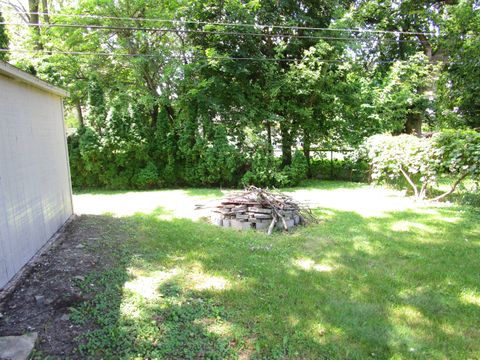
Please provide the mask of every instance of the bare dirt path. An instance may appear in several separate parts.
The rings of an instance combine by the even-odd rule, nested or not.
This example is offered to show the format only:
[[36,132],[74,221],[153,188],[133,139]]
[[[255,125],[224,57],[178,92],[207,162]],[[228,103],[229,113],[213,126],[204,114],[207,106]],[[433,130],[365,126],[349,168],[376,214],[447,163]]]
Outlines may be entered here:
[[121,241],[121,231],[115,232],[116,226],[110,226],[111,218],[99,216],[81,216],[69,224],[65,232],[49,251],[41,256],[38,261],[23,278],[15,289],[7,298],[0,301],[0,336],[23,334],[29,332],[38,332],[39,338],[35,350],[36,357],[50,356],[63,358],[67,355],[71,358],[81,358],[80,354],[75,354],[74,349],[78,346],[77,336],[89,330],[88,325],[75,325],[70,321],[69,308],[87,300],[76,284],[83,280],[88,273],[106,268],[112,260],[106,242],[114,242]]

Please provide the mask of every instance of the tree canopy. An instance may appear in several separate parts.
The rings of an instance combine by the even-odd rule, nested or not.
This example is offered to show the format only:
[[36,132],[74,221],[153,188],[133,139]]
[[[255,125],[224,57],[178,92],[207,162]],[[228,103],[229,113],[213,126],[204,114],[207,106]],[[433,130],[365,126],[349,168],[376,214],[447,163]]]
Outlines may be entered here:
[[[472,0],[416,1],[280,0],[275,2],[264,0],[176,0],[64,1],[29,1],[29,8],[21,12],[17,3],[3,5],[11,47],[22,51],[11,51],[11,61],[70,91],[67,107],[79,130],[69,139],[74,184],[79,186],[142,187],[189,184],[198,185],[236,185],[260,178],[270,171],[277,173],[273,178],[294,182],[298,177],[290,169],[311,172],[311,149],[316,146],[354,146],[375,133],[418,133],[445,128],[473,128],[479,126],[480,50],[478,32],[480,27],[479,2]],[[274,157],[274,149],[281,149],[281,159]],[[0,43],[6,38],[0,24]]]

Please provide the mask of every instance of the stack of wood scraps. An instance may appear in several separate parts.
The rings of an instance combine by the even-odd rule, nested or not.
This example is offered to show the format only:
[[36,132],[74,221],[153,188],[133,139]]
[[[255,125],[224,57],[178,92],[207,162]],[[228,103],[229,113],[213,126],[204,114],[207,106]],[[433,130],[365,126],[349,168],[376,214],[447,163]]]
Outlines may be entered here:
[[[244,230],[252,228],[265,231],[270,235],[275,228],[280,230],[289,231],[295,226],[318,221],[309,208],[298,203],[288,196],[279,192],[275,192],[251,186],[240,192],[235,193],[221,200],[216,205],[212,206],[211,222],[217,226],[230,227],[237,229]],[[196,208],[202,207],[201,205]]]

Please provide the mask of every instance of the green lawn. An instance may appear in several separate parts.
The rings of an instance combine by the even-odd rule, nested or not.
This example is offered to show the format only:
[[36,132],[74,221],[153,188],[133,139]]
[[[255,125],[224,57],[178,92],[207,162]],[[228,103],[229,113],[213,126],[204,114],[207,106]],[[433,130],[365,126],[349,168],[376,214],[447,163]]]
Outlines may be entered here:
[[[201,221],[179,216],[170,201],[147,213],[117,216],[86,215],[80,219],[85,226],[102,224],[104,230],[98,247],[115,265],[100,273],[92,273],[81,285],[84,292],[93,294],[92,300],[73,310],[71,316],[73,322],[94,324],[98,329],[81,337],[82,356],[138,358],[294,358],[311,359],[418,358],[433,359],[480,358],[480,214],[475,208],[419,203],[403,198],[398,193],[363,185],[333,182],[311,182],[293,194],[320,204],[316,212],[322,219],[321,223],[301,228],[290,234],[265,234],[218,228]],[[221,196],[221,191],[182,190],[182,196],[192,198],[192,203]],[[75,201],[103,201],[105,194],[80,194]],[[167,196],[168,190],[151,193],[151,198]]]

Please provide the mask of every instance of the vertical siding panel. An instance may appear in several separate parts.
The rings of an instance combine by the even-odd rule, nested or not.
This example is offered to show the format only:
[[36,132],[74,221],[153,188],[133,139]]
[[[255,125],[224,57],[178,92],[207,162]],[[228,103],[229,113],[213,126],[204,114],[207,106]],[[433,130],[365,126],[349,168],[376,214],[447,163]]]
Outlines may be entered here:
[[[9,254],[7,246],[7,239],[9,238],[8,229],[8,224],[6,220],[5,207],[5,198],[3,194],[3,186],[4,182],[2,176],[5,172],[2,165],[6,163],[4,157],[5,152],[3,151],[2,144],[4,145],[0,138],[0,286],[8,281],[9,277],[6,259],[9,258]],[[0,121],[0,134],[2,134],[2,124]]]
[[68,218],[72,214],[70,182],[63,121],[63,114],[60,97],[39,89],[22,84],[0,75],[0,171],[0,252],[0,288],[39,250]]

